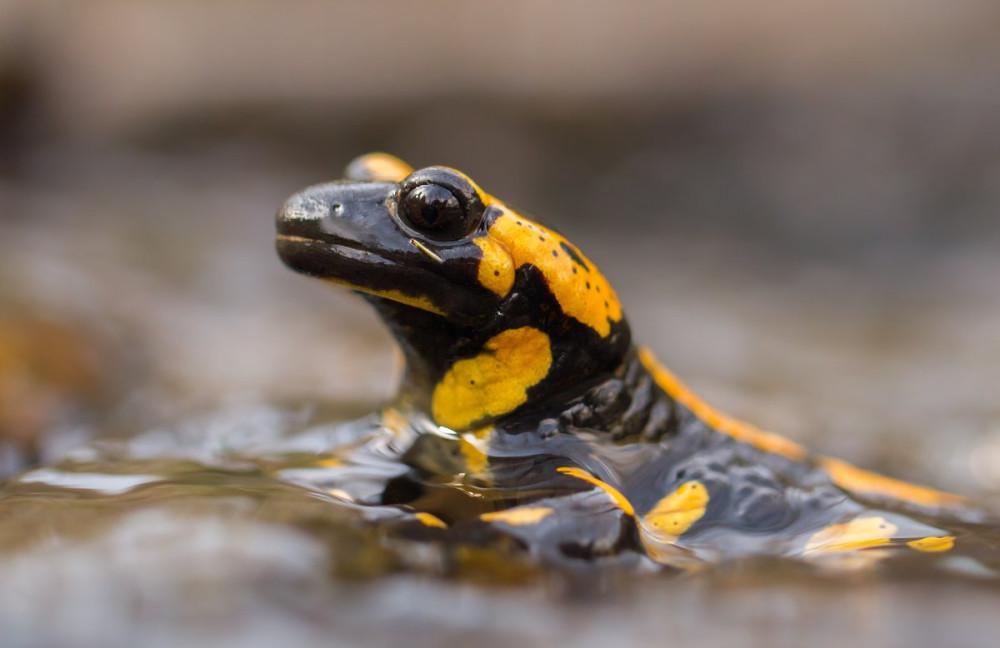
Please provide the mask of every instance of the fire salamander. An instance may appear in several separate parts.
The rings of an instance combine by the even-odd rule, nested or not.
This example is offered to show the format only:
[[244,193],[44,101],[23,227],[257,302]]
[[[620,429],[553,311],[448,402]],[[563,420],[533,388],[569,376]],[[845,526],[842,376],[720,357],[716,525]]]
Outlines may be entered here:
[[[615,291],[595,265],[573,243],[488,194],[464,173],[440,165],[416,170],[387,154],[369,154],[352,162],[343,180],[310,187],[286,200],[277,217],[277,249],[283,261],[295,271],[358,291],[376,310],[401,346],[406,365],[397,399],[379,415],[389,439],[327,462],[344,473],[328,490],[350,502],[403,513],[418,529],[460,538],[502,537],[546,562],[599,561],[621,556],[681,567],[755,554],[858,563],[887,555],[949,552],[956,546],[962,498],[864,471],[837,459],[812,454],[797,443],[721,413],[700,399],[646,350],[633,345],[628,322]],[[378,471],[380,479],[357,477],[377,457],[392,456],[399,469]]]

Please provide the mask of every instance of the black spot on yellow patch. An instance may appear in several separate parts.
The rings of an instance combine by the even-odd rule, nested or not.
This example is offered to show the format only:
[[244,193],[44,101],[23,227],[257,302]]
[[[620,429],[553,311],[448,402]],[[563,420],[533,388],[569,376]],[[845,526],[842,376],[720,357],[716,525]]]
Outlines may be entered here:
[[580,252],[573,246],[565,241],[560,242],[560,246],[573,261],[588,270],[589,270],[587,263],[583,258]]
[[[483,250],[484,262],[503,253],[492,251],[495,246],[508,254],[515,269],[527,265],[533,266],[540,271],[548,287],[565,314],[594,329],[601,336],[609,336],[612,322],[619,322],[623,316],[621,305],[605,277],[595,270],[591,272],[589,263],[579,251],[554,232],[535,224],[524,222],[524,228],[518,226],[523,222],[505,209],[491,224],[485,237],[481,237],[475,241]],[[487,281],[483,280],[481,264],[480,281],[501,295],[500,288],[509,287],[514,282]],[[583,267],[589,274],[585,284],[577,276],[579,267]],[[600,286],[601,297],[593,289]],[[492,206],[499,209],[499,203],[493,202]],[[565,251],[566,255],[559,254],[559,250]],[[531,232],[543,232],[536,236]]]

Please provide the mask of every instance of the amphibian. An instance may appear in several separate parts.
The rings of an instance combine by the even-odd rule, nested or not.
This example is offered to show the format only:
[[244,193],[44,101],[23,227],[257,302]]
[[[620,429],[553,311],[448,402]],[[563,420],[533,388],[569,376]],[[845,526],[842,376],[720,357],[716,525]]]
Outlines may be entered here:
[[619,298],[600,270],[569,240],[495,198],[462,172],[439,165],[415,170],[392,155],[370,154],[352,162],[344,180],[310,187],[286,200],[277,217],[279,255],[292,270],[355,290],[371,304],[397,340],[406,362],[397,399],[380,414],[404,469],[362,489],[345,480],[336,490],[352,501],[406,511],[417,524],[445,533],[490,528],[549,560],[595,560],[630,552],[663,564],[696,563],[752,554],[811,557],[950,551],[956,538],[939,512],[963,508],[962,498],[861,470],[839,460],[813,454],[797,443],[720,413],[700,399],[646,350],[635,345]]

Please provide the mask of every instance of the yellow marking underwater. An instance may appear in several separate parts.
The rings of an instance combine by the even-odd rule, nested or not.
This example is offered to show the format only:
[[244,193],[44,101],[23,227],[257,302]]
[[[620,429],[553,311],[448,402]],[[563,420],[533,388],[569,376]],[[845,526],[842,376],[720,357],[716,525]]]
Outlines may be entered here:
[[966,500],[960,496],[905,482],[861,469],[841,460],[828,457],[821,457],[817,461],[839,487],[861,494],[885,496],[923,506],[934,507],[953,507],[962,505]]
[[417,512],[415,515],[416,519],[427,527],[444,529],[447,528],[447,524],[435,515],[425,512]]
[[954,547],[955,541],[954,536],[941,536],[937,537],[927,537],[911,541],[906,544],[910,547],[915,550],[923,552],[935,553],[949,551]]
[[410,424],[409,419],[404,414],[394,407],[386,407],[380,413],[380,421],[383,427],[384,427],[394,434],[398,435],[408,428]]
[[346,491],[342,489],[336,488],[326,490],[328,494],[339,499],[349,502],[355,502],[354,498]]
[[804,549],[804,553],[839,553],[889,544],[893,535],[898,531],[898,527],[878,516],[856,518],[848,522],[835,524],[822,529],[811,536]]
[[402,160],[392,155],[378,152],[363,155],[355,159],[347,168],[346,177],[356,180],[365,180],[389,182],[400,182],[413,172],[413,168]]
[[807,455],[803,446],[774,433],[764,431],[749,423],[733,418],[718,411],[702,400],[671,372],[658,363],[652,353],[644,348],[639,351],[642,364],[650,371],[658,385],[675,400],[686,407],[696,416],[713,429],[765,451],[781,455],[794,460],[801,460]]
[[642,518],[643,524],[654,531],[658,540],[665,540],[662,536],[669,536],[675,539],[686,531],[696,522],[704,516],[709,499],[709,495],[705,486],[697,481],[690,481],[681,485],[672,493],[664,497],[647,513]]
[[486,522],[502,522],[514,526],[523,526],[536,524],[555,511],[551,508],[545,507],[523,507],[481,514],[480,519]]
[[581,469],[576,467],[560,467],[556,469],[560,473],[580,479],[594,485],[607,493],[618,507],[628,515],[635,517],[635,512],[634,508],[627,498],[619,491],[609,484],[593,476]]
[[527,390],[545,378],[552,363],[549,335],[533,327],[522,327],[501,332],[486,342],[480,354],[472,358],[460,360],[453,365],[434,389],[431,405],[433,416],[438,423],[455,430],[461,430],[478,421],[509,413],[527,401]]
[[459,441],[461,452],[464,458],[467,472],[480,477],[485,476],[488,470],[488,455],[485,449],[488,447],[489,437],[492,431],[492,427],[485,427],[471,432],[462,434]]
[[[509,284],[513,283],[513,270],[529,263],[541,272],[564,313],[591,327],[602,336],[610,334],[610,322],[622,320],[622,309],[614,290],[596,267],[562,236],[515,214],[499,202],[487,197],[493,207],[503,209],[503,213],[490,225],[487,236],[502,245],[506,253],[501,255],[489,244],[477,243],[484,251],[479,272],[480,282],[498,294],[505,295],[510,288],[506,277],[510,276]],[[513,268],[507,270],[511,260]]]

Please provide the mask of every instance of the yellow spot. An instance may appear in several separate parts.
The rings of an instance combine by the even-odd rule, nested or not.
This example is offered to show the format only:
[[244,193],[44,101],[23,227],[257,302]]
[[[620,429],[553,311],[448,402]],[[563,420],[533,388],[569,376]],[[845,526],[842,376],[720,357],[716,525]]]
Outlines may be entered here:
[[661,499],[652,510],[643,516],[642,521],[655,532],[657,536],[670,536],[675,539],[687,530],[705,514],[706,507],[709,501],[709,495],[705,486],[697,481],[690,481],[681,485],[672,493]]
[[394,407],[385,407],[380,414],[380,421],[383,426],[391,432],[398,435],[410,427],[410,422],[406,416]]
[[413,168],[397,157],[384,153],[370,153],[359,157],[350,163],[346,172],[346,177],[355,180],[365,180],[391,182],[398,183],[413,172]]
[[559,473],[568,475],[585,481],[594,485],[607,493],[618,507],[628,515],[633,516],[635,515],[634,507],[619,491],[609,484],[587,473],[580,468],[572,467],[560,467],[556,469]]
[[498,241],[488,237],[479,237],[473,241],[482,251],[482,258],[479,264],[478,279],[481,284],[493,292],[502,297],[508,294],[514,282],[514,266],[510,255]]
[[447,314],[437,307],[425,296],[414,296],[408,295],[397,290],[385,290],[381,291],[367,288],[361,288],[359,289],[371,294],[395,301],[443,316]]
[[415,514],[416,519],[427,527],[447,529],[447,524],[433,514],[425,512],[419,512]]
[[509,413],[527,401],[527,390],[546,376],[553,361],[548,334],[532,327],[522,327],[501,332],[486,342],[480,354],[473,358],[460,360],[453,365],[434,389],[431,406],[434,418],[440,424],[456,430],[466,428],[475,422]]
[[355,501],[353,497],[346,491],[342,489],[336,488],[328,489],[328,494],[336,498],[349,502]]
[[[597,331],[602,337],[610,334],[610,322],[622,320],[622,309],[614,290],[598,269],[562,236],[515,214],[494,199],[487,197],[488,203],[505,211],[489,227],[488,236],[501,244],[511,258],[514,269],[530,263],[541,272],[564,313]],[[482,282],[482,264],[480,278]]]
[[493,427],[485,427],[471,432],[462,434],[459,443],[461,452],[465,460],[465,466],[468,473],[475,475],[482,476],[488,472],[488,461],[489,457],[487,452],[489,437],[492,431]]
[[927,537],[911,541],[906,544],[917,551],[935,553],[949,551],[954,547],[955,541],[954,536],[940,536],[938,537]]
[[502,522],[514,526],[520,526],[536,524],[553,512],[553,509],[546,507],[523,507],[488,513],[480,515],[480,519],[486,522]]
[[804,553],[839,553],[889,544],[893,535],[898,531],[898,527],[881,517],[873,516],[856,518],[848,522],[831,525],[817,532],[811,536],[804,549]]
[[749,423],[731,417],[716,410],[696,395],[683,382],[667,369],[658,364],[651,351],[645,348],[640,350],[640,360],[653,376],[659,386],[675,400],[687,408],[707,425],[717,431],[765,451],[781,455],[794,460],[800,460],[805,457],[806,451],[804,447],[775,433],[764,431]]
[[819,463],[837,485],[847,490],[863,494],[885,496],[923,506],[934,507],[955,507],[963,504],[966,500],[959,496],[912,484],[860,469],[841,460],[821,456]]
[[342,459],[335,457],[329,457],[317,461],[316,465],[327,468],[333,468],[340,467],[344,466],[344,462]]

